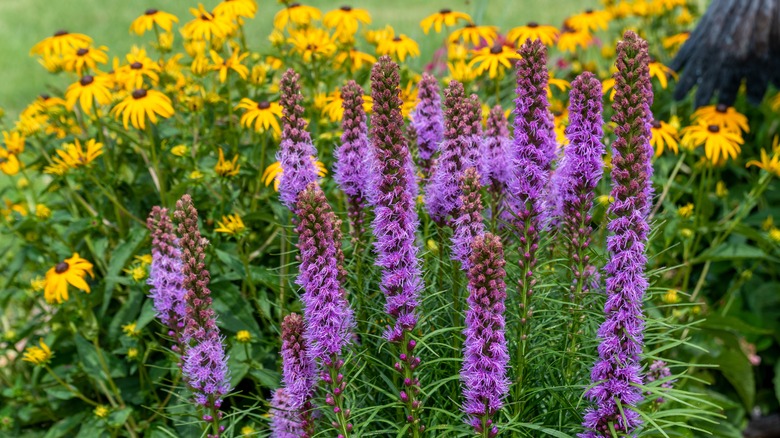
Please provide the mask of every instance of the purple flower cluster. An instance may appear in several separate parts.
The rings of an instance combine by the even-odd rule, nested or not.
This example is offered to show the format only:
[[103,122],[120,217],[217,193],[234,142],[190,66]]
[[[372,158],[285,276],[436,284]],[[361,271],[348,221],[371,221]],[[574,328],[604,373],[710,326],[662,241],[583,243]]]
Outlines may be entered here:
[[311,420],[312,398],[316,381],[316,366],[313,358],[309,355],[304,336],[305,326],[303,318],[299,314],[292,313],[284,317],[282,324],[282,345],[280,354],[282,359],[282,379],[284,386],[284,405],[291,412],[282,418],[289,419],[279,423],[279,427],[288,427],[288,420],[299,424],[300,429],[306,433],[301,433],[299,437],[307,437],[313,424]]
[[168,328],[168,334],[174,341],[173,350],[181,354],[184,349],[182,334],[185,322],[186,308],[185,300],[186,292],[183,286],[183,281],[181,253],[177,245],[177,239],[167,209],[154,206],[147,220],[147,224],[152,236],[152,261],[147,282],[151,287],[150,294],[156,311],[156,315]]
[[468,272],[470,265],[471,246],[474,239],[485,232],[485,227],[482,216],[483,206],[481,200],[479,175],[474,167],[467,168],[461,179],[461,199],[459,211],[456,218],[453,222],[452,251],[452,259],[460,262],[463,270]]
[[341,90],[344,112],[342,123],[343,134],[341,138],[342,144],[334,152],[335,161],[334,168],[334,178],[342,190],[347,196],[349,217],[352,223],[353,238],[357,241],[363,233],[364,204],[367,199],[369,189],[368,187],[371,167],[371,159],[366,121],[366,116],[363,106],[363,89],[354,81],[350,80]]
[[[213,336],[196,343],[187,349],[183,361],[182,371],[189,384],[194,390],[194,396],[196,403],[206,407],[220,408],[221,402],[221,397],[227,394],[230,389],[228,365],[222,338],[218,336]],[[209,418],[204,420],[211,421]]]
[[281,145],[276,157],[282,168],[279,184],[279,192],[282,203],[292,210],[297,200],[297,196],[309,183],[317,180],[317,170],[315,166],[316,156],[316,151],[306,127],[306,123],[303,117],[304,109],[300,104],[303,99],[298,81],[300,76],[292,69],[288,69],[282,76],[280,83],[280,101],[283,111],[283,128]]
[[464,404],[463,408],[468,417],[468,422],[482,436],[496,437],[498,430],[492,419],[496,412],[502,408],[504,399],[508,392],[510,382],[507,376],[507,366],[509,357],[505,335],[505,322],[504,318],[506,291],[503,248],[498,237],[490,233],[486,233],[475,238],[472,244],[471,267],[468,274],[469,282],[468,308],[465,321],[466,325],[464,332],[465,337],[461,378],[463,385]]
[[420,430],[424,428],[418,418],[420,403],[417,399],[419,383],[414,375],[420,359],[412,354],[417,343],[409,336],[417,323],[416,307],[423,284],[415,240],[418,219],[415,204],[415,195],[410,187],[414,175],[408,175],[411,158],[403,133],[403,120],[401,109],[399,67],[387,56],[382,56],[372,69],[371,76],[372,97],[374,102],[371,133],[373,154],[375,158],[375,169],[372,184],[375,215],[373,226],[375,237],[376,265],[382,268],[380,288],[386,298],[385,310],[394,323],[383,335],[400,349],[399,361],[395,363],[395,369],[405,377],[404,390],[400,392],[400,398],[406,405],[407,420]]
[[593,367],[591,378],[595,385],[585,395],[597,405],[585,413],[583,425],[590,431],[579,435],[584,438],[611,437],[610,427],[621,434],[630,435],[641,422],[636,406],[642,399],[642,392],[636,385],[643,384],[639,358],[643,345],[643,323],[642,301],[648,285],[645,273],[646,256],[645,251],[649,228],[646,218],[649,211],[652,194],[651,178],[653,149],[650,144],[652,116],[650,109],[653,97],[648,67],[649,59],[647,43],[633,32],[627,31],[617,47],[617,71],[615,75],[615,97],[613,107],[616,139],[613,145],[612,196],[615,200],[608,209],[611,219],[608,228],[611,234],[606,241],[611,256],[605,268],[607,300],[604,309],[606,319],[599,329],[598,334],[602,341],[598,349],[599,359]]
[[419,101],[412,115],[411,122],[412,129],[416,132],[418,149],[421,170],[427,179],[430,175],[433,157],[443,139],[444,125],[444,118],[441,106],[441,101],[439,85],[437,79],[429,73],[424,73],[418,84],[418,97]]
[[508,122],[500,105],[496,105],[490,110],[487,120],[487,127],[482,145],[481,158],[481,184],[486,187],[494,196],[498,196],[507,190],[510,177],[509,157],[512,146],[512,141],[509,135]]
[[302,425],[299,410],[295,407],[289,394],[287,388],[278,388],[273,394],[270,403],[270,416],[271,414],[270,427],[273,438],[301,438],[310,436]]
[[570,143],[565,149],[563,158],[556,172],[556,201],[560,203],[560,210],[561,231],[564,237],[563,241],[571,261],[574,280],[571,287],[572,301],[580,294],[588,290],[592,270],[587,253],[590,242],[592,217],[590,212],[595,195],[595,190],[602,177],[604,148],[602,141],[603,131],[601,82],[590,72],[584,72],[573,81],[570,96],[569,114],[570,124],[565,130]]
[[[648,383],[668,379],[672,375],[671,371],[666,362],[660,360],[656,360],[651,363],[646,376]],[[673,388],[674,380],[667,380],[659,385],[660,388],[669,389]],[[659,404],[664,403],[665,399],[663,397],[659,397],[654,401]]]
[[478,165],[477,159],[482,141],[481,134],[481,107],[476,97],[465,98],[463,86],[460,82],[453,80],[444,91],[445,123],[444,141],[440,144],[440,154],[426,189],[426,202],[428,211],[432,219],[440,225],[445,224],[449,217],[456,215],[460,205],[460,179],[465,169]]

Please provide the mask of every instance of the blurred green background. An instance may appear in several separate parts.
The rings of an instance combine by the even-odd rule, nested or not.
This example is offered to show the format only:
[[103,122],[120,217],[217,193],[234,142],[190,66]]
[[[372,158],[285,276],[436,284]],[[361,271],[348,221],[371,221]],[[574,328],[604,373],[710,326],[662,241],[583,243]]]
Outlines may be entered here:
[[[0,106],[13,118],[36,96],[50,87],[63,88],[74,79],[64,74],[54,76],[45,71],[29,53],[30,48],[37,42],[61,29],[88,34],[96,45],[107,45],[110,57],[122,57],[135,44],[141,44],[154,37],[151,33],[141,37],[129,33],[129,24],[148,8],[156,8],[176,15],[180,18],[179,26],[193,18],[187,9],[198,4],[193,0],[1,0],[0,5]],[[442,35],[424,35],[418,24],[421,19],[443,8],[470,13],[477,23],[497,25],[504,32],[513,27],[532,21],[559,26],[565,17],[599,5],[597,0],[416,0],[352,0],[352,6],[365,8],[371,13],[373,21],[369,28],[381,28],[385,23],[392,25],[398,33],[405,33],[420,44],[423,56],[413,61],[413,65],[420,66],[425,63],[442,40]],[[267,45],[267,37],[272,28],[273,15],[283,7],[276,1],[258,0],[259,8],[256,18],[247,22],[248,43],[252,49],[261,49]],[[351,4],[349,0],[304,1],[326,12],[346,4]],[[218,0],[203,1],[207,8],[213,7]],[[181,43],[181,36],[177,34],[177,43]]]

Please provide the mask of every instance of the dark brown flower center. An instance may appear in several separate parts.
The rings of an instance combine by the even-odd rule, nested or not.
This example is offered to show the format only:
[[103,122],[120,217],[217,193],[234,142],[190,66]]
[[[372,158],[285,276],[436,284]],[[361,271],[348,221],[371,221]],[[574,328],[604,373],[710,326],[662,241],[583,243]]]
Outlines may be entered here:
[[159,11],[156,9],[152,8],[145,10],[145,15],[153,15],[157,13]]
[[270,108],[270,103],[267,101],[262,101],[257,104],[258,109],[264,110]]
[[82,86],[86,86],[94,82],[94,77],[90,75],[85,75],[80,79],[80,83]]
[[652,127],[656,129],[660,129],[661,127],[661,122],[657,120],[653,120],[652,125]]
[[720,127],[717,125],[709,125],[707,129],[708,129],[709,132],[713,133],[717,133],[720,131]]
[[147,90],[145,89],[135,89],[132,93],[132,97],[135,99],[141,99],[146,97],[147,95]]
[[585,14],[591,14],[595,11],[592,9],[586,9],[585,12]]
[[55,32],[54,35],[56,37],[67,35],[69,32],[65,30],[59,30]]
[[288,8],[293,9],[291,8],[295,8],[301,6],[300,3],[293,3],[289,5]]
[[353,9],[352,8],[351,6],[343,6],[340,8],[342,11],[349,12]]
[[721,103],[720,103],[716,105],[716,110],[718,113],[725,114],[728,110],[728,105]]
[[493,45],[495,46],[491,47],[490,52],[492,54],[499,54],[503,52],[503,47],[500,45]]
[[50,97],[50,95],[44,93],[39,96],[41,100],[45,100],[44,101],[49,99]]
[[450,13],[453,11],[450,9],[444,8],[439,11],[440,14],[445,15]]
[[76,54],[79,56],[84,56],[89,53],[89,49],[85,48],[81,48],[77,50]]
[[471,22],[467,24],[463,27],[468,28],[475,28],[476,26],[476,24]]
[[210,17],[204,14],[204,15],[199,16],[201,17],[199,18],[204,21],[210,21],[211,19]]
[[397,36],[393,38],[393,41],[396,42],[400,42],[402,40],[400,36]]
[[130,64],[130,68],[132,69],[136,69],[137,70],[143,68],[143,64],[137,61]]
[[531,28],[535,28],[539,26],[540,25],[536,22],[532,22],[534,21],[527,23],[527,27]]
[[69,270],[69,264],[64,261],[59,263],[55,266],[55,271],[57,274],[61,274]]

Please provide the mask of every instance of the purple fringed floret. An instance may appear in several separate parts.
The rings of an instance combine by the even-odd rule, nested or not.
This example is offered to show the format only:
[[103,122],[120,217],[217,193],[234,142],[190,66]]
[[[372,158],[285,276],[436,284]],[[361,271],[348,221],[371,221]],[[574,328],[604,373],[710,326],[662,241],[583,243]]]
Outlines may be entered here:
[[282,379],[287,396],[290,398],[289,402],[292,407],[299,410],[307,403],[313,394],[313,390],[316,380],[316,367],[313,359],[308,353],[306,343],[303,336],[305,328],[303,319],[300,315],[293,313],[284,317],[282,324],[282,345],[280,354],[282,359]]
[[461,378],[463,385],[464,402],[463,407],[468,422],[479,434],[489,428],[488,436],[493,437],[498,434],[498,429],[493,423],[492,419],[498,410],[502,408],[504,399],[508,393],[510,381],[507,376],[507,366],[509,357],[505,335],[505,322],[504,318],[506,291],[503,249],[499,237],[488,233],[477,237],[472,244],[471,267],[468,274],[469,282],[469,293],[464,332],[465,337]]
[[503,109],[500,105],[496,105],[490,111],[487,120],[487,127],[481,153],[481,184],[487,187],[493,194],[500,194],[507,190],[510,177],[509,160],[512,142],[509,135],[508,124]]
[[286,388],[278,388],[273,394],[270,403],[270,408],[269,413],[271,417],[270,426],[272,437],[277,438],[300,438],[307,435],[302,423],[298,409],[294,405],[292,400]]
[[283,128],[281,145],[276,157],[282,168],[279,184],[279,192],[282,203],[292,210],[297,200],[297,196],[309,183],[317,180],[318,173],[315,165],[316,150],[312,142],[310,135],[306,130],[306,123],[303,117],[304,108],[299,104],[303,99],[298,81],[300,76],[292,69],[288,69],[282,76],[280,83],[281,103],[283,111]]
[[586,438],[610,436],[610,423],[618,433],[632,434],[641,421],[636,406],[643,398],[641,390],[637,386],[643,382],[639,360],[643,345],[643,328],[642,300],[648,284],[645,274],[646,255],[645,250],[649,229],[647,221],[652,193],[651,179],[653,150],[649,143],[651,132],[652,115],[650,109],[653,97],[648,68],[649,58],[646,42],[629,30],[617,47],[618,55],[615,83],[614,116],[616,139],[613,145],[612,196],[615,200],[608,209],[611,219],[608,228],[611,234],[606,241],[611,257],[605,268],[607,300],[604,309],[606,319],[597,332],[602,341],[598,349],[599,359],[594,366],[591,375],[594,386],[586,392],[586,396],[597,405],[585,413],[583,425],[590,431],[579,435]]
[[475,168],[471,167],[465,171],[461,179],[461,197],[460,208],[456,218],[453,222],[454,231],[452,238],[452,259],[460,262],[463,270],[468,272],[470,265],[471,244],[475,238],[485,232],[485,227],[482,216],[483,205],[481,201],[479,175]]
[[444,118],[441,106],[441,100],[438,81],[432,74],[424,73],[418,85],[418,103],[412,115],[411,124],[416,133],[419,157],[421,162],[420,166],[425,176],[429,177],[433,157],[443,139],[444,127]]
[[182,370],[189,386],[193,389],[195,402],[202,406],[210,407],[210,399],[214,401],[215,406],[219,407],[221,400],[230,390],[230,382],[226,356],[222,339],[218,336],[203,340],[188,348],[183,357],[183,363]]
[[152,235],[152,261],[147,282],[151,287],[149,297],[152,299],[156,314],[160,321],[168,327],[169,333],[179,345],[181,332],[184,326],[186,311],[185,299],[186,293],[183,284],[181,253],[177,245],[177,241],[167,209],[154,206],[147,221],[148,226]]

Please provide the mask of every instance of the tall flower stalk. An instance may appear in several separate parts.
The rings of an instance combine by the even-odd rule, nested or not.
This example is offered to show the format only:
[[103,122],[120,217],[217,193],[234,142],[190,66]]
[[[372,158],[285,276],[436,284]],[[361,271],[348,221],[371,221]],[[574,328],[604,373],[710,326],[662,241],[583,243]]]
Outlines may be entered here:
[[208,243],[201,235],[198,225],[198,214],[189,195],[185,194],[177,203],[174,218],[177,228],[182,259],[183,286],[186,291],[185,299],[186,307],[183,340],[188,345],[182,359],[182,369],[185,380],[192,391],[196,402],[210,413],[203,414],[203,420],[212,424],[209,437],[218,437],[225,427],[218,423],[223,414],[219,409],[222,403],[222,397],[230,391],[229,374],[224,344],[216,323],[216,315],[211,306],[211,293],[208,287],[210,275],[205,265],[205,248]]
[[342,129],[341,146],[334,151],[336,161],[334,165],[334,178],[347,197],[348,213],[351,223],[353,242],[358,242],[363,233],[364,209],[368,194],[369,173],[371,165],[366,116],[363,104],[363,90],[355,81],[351,80],[341,90],[344,113],[342,121]]
[[376,265],[382,268],[380,288],[386,298],[385,310],[393,323],[384,331],[384,337],[396,347],[398,361],[393,365],[403,380],[403,388],[399,390],[399,398],[405,406],[405,413],[411,435],[417,437],[425,428],[420,421],[419,382],[416,371],[421,359],[413,354],[417,343],[411,336],[417,324],[417,310],[419,294],[423,287],[423,282],[417,254],[419,250],[415,242],[415,234],[419,222],[415,205],[415,196],[409,182],[414,180],[414,175],[408,175],[411,158],[403,133],[403,120],[401,109],[399,67],[387,56],[382,56],[372,69],[371,76],[372,95],[374,104],[371,135],[375,166],[372,178],[372,193],[375,209],[373,231],[375,235]]
[[585,411],[583,425],[589,430],[579,435],[583,438],[610,437],[619,434],[631,435],[642,421],[636,407],[643,397],[640,387],[643,381],[639,356],[643,346],[643,297],[648,285],[645,272],[646,257],[645,252],[649,229],[647,218],[651,204],[652,192],[651,182],[653,149],[649,143],[653,118],[650,108],[653,98],[648,66],[649,60],[647,42],[629,30],[617,47],[617,71],[615,75],[615,97],[613,107],[616,139],[613,144],[612,195],[614,201],[609,208],[610,219],[607,246],[610,258],[605,268],[607,299],[604,308],[606,319],[597,332],[602,341],[598,349],[599,358],[592,370],[593,385],[585,394],[596,406]]
[[510,166],[509,158],[512,145],[508,127],[508,122],[500,105],[495,105],[489,112],[486,125],[485,138],[482,144],[481,159],[481,182],[494,197],[499,197],[508,189]]
[[499,431],[493,422],[494,415],[503,407],[503,401],[509,390],[509,380],[507,376],[507,368],[509,356],[505,334],[505,322],[504,318],[506,291],[503,248],[499,238],[493,234],[487,233],[476,237],[471,245],[472,253],[470,257],[468,309],[466,313],[466,327],[464,331],[465,338],[461,376],[464,400],[463,408],[468,418],[468,422],[482,438],[491,438],[497,436]]
[[468,272],[470,267],[471,246],[475,238],[485,232],[485,228],[482,216],[483,205],[481,199],[480,177],[475,168],[471,167],[466,170],[461,178],[461,188],[460,207],[456,218],[453,222],[454,231],[452,238],[452,259],[460,262],[463,270]]
[[272,428],[277,436],[284,436],[283,432],[296,433],[298,437],[307,438],[313,435],[312,412],[313,408],[312,399],[316,382],[316,365],[308,350],[304,335],[304,320],[300,315],[293,313],[285,316],[281,326],[282,336],[282,344],[280,353],[282,360],[282,378],[284,394],[279,394],[276,399],[279,412],[273,412],[274,416],[279,415],[279,419],[272,421]]
[[348,437],[353,427],[349,422],[350,410],[345,407],[344,390],[347,384],[341,371],[344,364],[343,353],[350,341],[354,325],[354,318],[342,282],[346,274],[343,265],[341,222],[332,210],[318,184],[312,181],[299,195],[296,210],[296,230],[299,236],[300,267],[297,282],[304,290],[301,297],[304,307],[305,330],[304,334],[309,356],[315,359],[322,368],[320,376],[326,387],[326,403],[331,406],[337,419],[336,424],[339,436]]
[[[517,63],[517,78],[514,140],[512,150],[513,171],[507,214],[510,221],[516,224],[519,243],[521,276],[519,282],[520,305],[519,314],[519,338],[515,369],[515,379],[518,388],[522,388],[530,318],[532,314],[531,299],[536,281],[534,273],[537,262],[536,253],[538,249],[540,222],[539,217],[542,211],[544,190],[549,180],[549,174],[556,147],[552,118],[547,98],[548,75],[546,47],[538,40],[527,40],[518,51],[522,57]],[[521,403],[517,403],[517,409],[521,409]]]
[[417,144],[421,170],[425,178],[429,178],[433,162],[433,157],[443,139],[444,125],[444,118],[441,105],[440,89],[437,78],[428,73],[424,73],[418,84],[418,97],[419,101],[412,115],[411,124],[417,135]]

